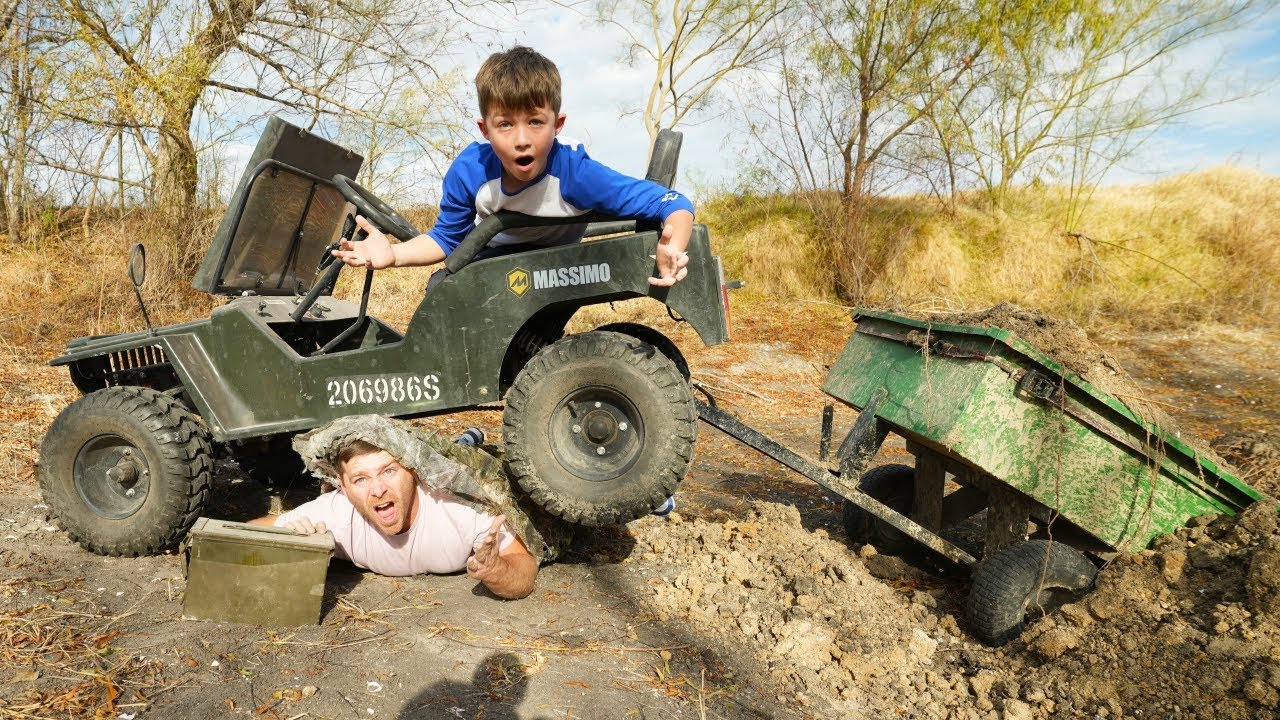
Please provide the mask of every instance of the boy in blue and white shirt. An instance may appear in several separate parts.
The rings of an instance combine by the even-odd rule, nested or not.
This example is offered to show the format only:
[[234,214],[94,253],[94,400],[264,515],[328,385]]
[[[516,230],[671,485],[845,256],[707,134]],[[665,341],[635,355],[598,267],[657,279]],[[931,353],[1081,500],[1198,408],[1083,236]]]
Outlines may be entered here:
[[[474,142],[459,155],[445,175],[439,217],[431,231],[394,245],[362,216],[356,221],[369,235],[361,244],[345,241],[332,254],[350,266],[379,268],[429,265],[443,261],[477,223],[500,209],[542,217],[577,217],[591,211],[662,222],[663,229],[656,253],[658,276],[648,280],[655,286],[672,286],[687,275],[687,248],[694,218],[692,204],[684,195],[657,184],[623,175],[591,159],[580,144],[563,143],[557,138],[567,117],[560,110],[560,76],[554,63],[530,48],[518,47],[489,56],[475,77],[482,117],[477,122],[485,142]],[[585,230],[585,223],[567,225],[514,229],[499,234],[475,256],[479,259],[537,248],[579,242]]]

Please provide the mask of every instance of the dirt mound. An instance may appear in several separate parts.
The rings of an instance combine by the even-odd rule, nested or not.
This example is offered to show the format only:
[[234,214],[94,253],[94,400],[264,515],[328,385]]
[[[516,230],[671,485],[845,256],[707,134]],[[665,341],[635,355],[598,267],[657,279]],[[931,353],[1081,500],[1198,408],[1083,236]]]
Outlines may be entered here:
[[1275,717],[1280,704],[1280,524],[1274,504],[1258,503],[1237,518],[1199,518],[1193,526],[1157,540],[1153,550],[1119,557],[1099,574],[1095,590],[1081,601],[1034,624],[1022,637],[1009,676],[1003,677],[1006,693],[1031,703],[1045,717],[1067,717],[1076,712],[1100,717],[1253,719]]
[[1239,432],[1220,436],[1211,442],[1212,448],[1233,465],[1241,470],[1241,478],[1256,488],[1274,497],[1280,496],[1280,436],[1263,432]]
[[1092,342],[1085,331],[1069,319],[1056,318],[1039,311],[1005,302],[977,312],[930,315],[927,319],[932,322],[1009,330],[1033,347],[1124,405],[1137,416],[1158,427],[1165,433],[1177,437],[1197,452],[1220,464],[1222,460],[1205,441],[1191,433],[1184,432],[1165,410],[1147,399],[1149,394],[1125,371],[1119,362]]
[[[740,640],[752,649],[771,678],[793,695],[796,702],[831,717],[886,717],[879,710],[890,707],[917,718],[947,718],[947,708],[968,704],[969,685],[958,671],[939,668],[939,650],[959,645],[961,634],[953,617],[938,613],[938,597],[925,591],[900,592],[873,577],[868,567],[876,561],[866,561],[823,530],[807,532],[795,507],[757,501],[738,519],[710,522],[700,519],[687,521],[674,512],[666,522],[636,523],[638,549],[651,564],[668,572],[657,579],[653,599],[656,609],[669,616],[685,619],[704,631]],[[867,557],[885,561],[890,575],[902,572],[901,561],[868,551]]]
[[1036,720],[1058,717],[1272,719],[1280,705],[1280,520],[1273,505],[1259,503],[1237,518],[1200,518],[1193,526],[1158,540],[1154,550],[1118,557],[1101,571],[1093,593],[1032,624],[1021,639],[997,650],[969,640],[949,611],[956,603],[944,585],[865,545],[856,553],[822,530],[806,531],[795,508],[757,501],[738,519],[688,521],[673,513],[666,521],[633,523],[639,552],[664,574],[651,580],[656,611],[689,622],[694,629],[748,647],[795,703],[819,717],[889,717]]

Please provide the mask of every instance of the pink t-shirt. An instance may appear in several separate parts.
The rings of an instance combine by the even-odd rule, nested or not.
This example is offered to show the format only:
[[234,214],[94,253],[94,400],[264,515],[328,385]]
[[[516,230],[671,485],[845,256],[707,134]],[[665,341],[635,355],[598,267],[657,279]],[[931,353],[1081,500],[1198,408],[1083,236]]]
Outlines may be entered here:
[[[419,483],[417,489],[417,511],[409,529],[398,535],[386,536],[363,518],[341,491],[332,491],[277,517],[274,524],[279,527],[302,516],[314,523],[322,521],[334,536],[337,556],[379,574],[389,576],[406,576],[427,573],[450,573],[464,570],[467,560],[492,526],[495,516],[479,512],[443,493],[426,491]],[[515,538],[504,524],[499,533],[499,549],[506,548]]]

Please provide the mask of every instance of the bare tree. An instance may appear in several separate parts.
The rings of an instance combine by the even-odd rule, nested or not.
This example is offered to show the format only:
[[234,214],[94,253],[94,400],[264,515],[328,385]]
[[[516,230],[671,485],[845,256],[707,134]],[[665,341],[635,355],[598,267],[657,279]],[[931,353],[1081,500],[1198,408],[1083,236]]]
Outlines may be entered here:
[[[314,126],[338,116],[398,127],[413,137],[425,136],[448,121],[432,122],[428,111],[412,122],[377,115],[376,107],[387,95],[400,96],[408,86],[438,87],[441,76],[431,62],[440,55],[453,8],[404,0],[214,0],[206,4],[157,0],[56,0],[72,27],[65,40],[87,59],[73,66],[62,86],[63,95],[49,104],[67,120],[110,129],[117,141],[117,161],[125,155],[124,140],[129,141],[130,172],[143,172],[157,206],[182,227],[196,206],[201,142],[194,122],[210,98],[224,104],[210,114],[229,116],[232,125],[273,106]],[[183,257],[191,260],[198,239],[180,236]]]
[[[789,13],[784,23],[791,34],[777,63],[751,80],[760,87],[738,93],[745,100],[747,125],[766,161],[762,166],[778,180],[780,188],[808,190],[831,233],[841,240],[832,252],[837,267],[837,292],[858,301],[879,272],[873,238],[867,236],[863,219],[867,198],[918,173],[911,146],[921,142],[921,129],[938,105],[964,84],[984,57],[1003,6],[1001,1],[921,0],[909,4],[890,0],[806,0]],[[822,192],[834,191],[836,208],[822,201]]]
[[1082,179],[1091,174],[1087,167],[1106,169],[1132,151],[1151,132],[1190,112],[1238,96],[1237,91],[1221,81],[1214,63],[1178,71],[1179,53],[1204,39],[1238,28],[1265,6],[1256,0],[1191,0],[1171,3],[1160,0],[1077,0],[1010,7],[1000,26],[998,59],[947,109],[963,120],[954,127],[964,133],[957,138],[970,150],[976,177],[998,207],[1015,183],[1046,179]]
[[717,85],[726,77],[739,71],[756,67],[776,52],[778,47],[774,24],[787,5],[788,0],[600,0],[595,9],[596,20],[619,27],[631,40],[625,57],[634,64],[642,58],[654,66],[654,75],[641,112],[651,146],[660,129],[676,127],[705,105]]
[[11,242],[19,242],[32,184],[30,160],[32,149],[50,126],[50,117],[42,111],[42,106],[55,81],[56,67],[41,60],[43,52],[56,42],[43,2],[20,3],[14,0],[5,0],[0,9],[3,31],[0,35],[0,201],[7,239]]

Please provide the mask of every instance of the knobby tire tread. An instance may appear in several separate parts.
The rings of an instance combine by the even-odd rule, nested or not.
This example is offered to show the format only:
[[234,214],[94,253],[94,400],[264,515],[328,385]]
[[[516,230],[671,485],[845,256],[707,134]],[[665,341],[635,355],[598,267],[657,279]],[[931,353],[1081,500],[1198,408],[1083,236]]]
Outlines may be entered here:
[[[50,427],[41,451],[40,486],[60,525],[72,539],[90,551],[103,555],[132,556],[157,553],[178,543],[206,508],[211,494],[212,459],[209,435],[202,423],[182,403],[170,396],[152,389],[132,386],[115,386],[82,396],[62,411]],[[78,423],[104,424],[114,414],[115,426],[104,426],[101,430],[112,431],[130,420],[150,435],[159,455],[160,467],[153,468],[149,494],[162,492],[162,504],[158,506],[144,505],[138,512],[147,512],[146,528],[129,539],[110,541],[96,535],[93,530],[94,522],[112,522],[94,515],[92,510],[76,503],[71,471],[78,448],[59,448],[61,436],[74,431]],[[53,457],[48,453],[70,453],[71,457]]]
[[[619,524],[645,515],[675,492],[692,459],[697,432],[697,418],[688,385],[673,362],[650,345],[628,335],[604,330],[566,337],[548,345],[527,364],[507,394],[504,416],[504,434],[509,468],[513,476],[534,501],[550,514],[573,523],[590,526]],[[529,440],[528,417],[538,409],[530,407],[530,400],[536,388],[551,374],[569,364],[600,357],[626,363],[651,381],[660,398],[656,405],[675,422],[677,429],[672,442],[650,437],[650,430],[646,430],[645,452],[658,452],[663,444],[669,445],[670,455],[659,464],[656,477],[642,478],[621,489],[612,503],[567,502],[560,489],[552,487],[539,473],[525,447]]]
[[1059,588],[1079,592],[1091,587],[1097,569],[1085,555],[1063,543],[1034,539],[1008,547],[983,561],[973,575],[973,583],[966,606],[966,616],[971,630],[980,641],[993,646],[1002,645],[1019,636],[1023,630],[1024,616],[1039,590]]

